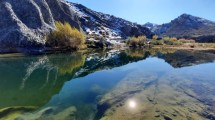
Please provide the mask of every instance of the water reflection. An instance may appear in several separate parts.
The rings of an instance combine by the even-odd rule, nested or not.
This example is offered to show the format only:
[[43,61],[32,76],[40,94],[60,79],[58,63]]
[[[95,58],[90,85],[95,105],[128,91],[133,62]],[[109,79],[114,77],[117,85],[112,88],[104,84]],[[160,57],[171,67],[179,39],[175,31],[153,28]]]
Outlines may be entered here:
[[[4,58],[0,58],[0,77],[1,75],[0,84],[0,113],[8,113],[5,115],[12,113],[14,114],[17,113],[35,110],[46,104],[50,100],[52,96],[58,93],[62,87],[65,81],[70,80],[78,69],[83,65],[84,61],[84,55],[81,55],[81,53],[74,53],[76,54],[71,54],[51,55],[47,56],[27,57],[20,57],[12,58],[14,57]],[[1,115],[4,116],[4,114]]]
[[[213,89],[215,76],[212,72],[215,67],[214,63],[215,57],[214,52],[208,51],[187,51],[181,50],[177,51],[172,49],[163,49],[133,50],[130,49],[126,50],[96,51],[84,51],[75,53],[59,54],[37,56],[0,58],[0,113],[0,118],[6,118],[11,119],[15,118],[20,119],[80,119],[134,119],[182,119],[186,118],[195,119],[215,118],[212,113],[215,111],[214,103],[215,89]],[[201,65],[197,64],[208,63]],[[188,113],[191,115],[186,115]]]
[[136,101],[132,100],[131,99],[128,103],[129,107],[132,108],[136,108],[137,104],[136,105]]

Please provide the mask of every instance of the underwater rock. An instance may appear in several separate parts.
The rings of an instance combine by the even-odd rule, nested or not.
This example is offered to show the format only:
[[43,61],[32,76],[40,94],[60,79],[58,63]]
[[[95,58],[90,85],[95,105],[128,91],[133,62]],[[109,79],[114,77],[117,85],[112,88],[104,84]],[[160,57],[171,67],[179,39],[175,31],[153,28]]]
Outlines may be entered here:
[[57,108],[53,107],[48,107],[36,112],[32,113],[28,113],[22,114],[16,118],[14,119],[21,120],[37,120],[35,119],[44,120],[49,120],[47,119],[52,120],[75,120],[75,114],[77,110],[75,107],[71,106],[71,107],[66,108],[59,112],[56,111],[60,111]]

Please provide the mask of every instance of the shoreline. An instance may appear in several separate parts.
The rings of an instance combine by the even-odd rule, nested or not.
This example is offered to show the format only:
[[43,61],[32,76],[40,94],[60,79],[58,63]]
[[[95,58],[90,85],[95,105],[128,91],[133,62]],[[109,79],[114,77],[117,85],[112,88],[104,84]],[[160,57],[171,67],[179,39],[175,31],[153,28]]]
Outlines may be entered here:
[[181,45],[152,45],[152,48],[168,48],[180,50],[201,50],[199,51],[208,50],[215,50],[215,43],[185,43]]
[[[63,50],[57,49],[59,50],[54,49],[56,50],[47,50],[46,52],[46,50],[42,52],[41,51],[35,54],[35,50],[33,53],[29,52],[30,53],[15,52],[7,53],[9,52],[5,53],[0,53],[0,58],[13,57],[21,57],[33,55],[33,56],[40,55],[48,54],[63,53],[74,52],[83,51],[81,50],[70,50],[70,51],[62,49]],[[193,48],[185,46],[172,46],[164,45],[166,46],[160,45],[162,46],[157,45],[156,46],[152,46],[148,48],[140,48],[143,49],[168,49],[183,50],[188,50],[203,51],[211,51],[209,50],[215,51],[215,48],[209,47],[206,48],[202,47],[195,47]],[[130,48],[126,46],[124,46],[120,48],[116,47],[118,48],[103,48],[106,49],[140,49],[138,48]],[[88,49],[83,49],[86,50],[92,50],[92,48],[86,48]],[[94,49],[97,50],[99,49]]]
[[198,47],[190,48],[192,47],[178,46],[154,46],[151,48],[156,48],[157,49],[162,48],[166,49],[165,48],[169,49],[167,48],[171,49],[182,50],[197,50],[201,51],[210,50],[215,50],[215,48],[210,48]]
[[82,49],[77,49],[59,48],[56,47],[56,48],[45,47],[41,48],[30,48],[32,49],[24,48],[17,48],[15,51],[14,48],[11,52],[7,51],[7,52],[0,51],[0,58],[4,57],[17,56],[17,57],[24,56],[28,56],[33,55],[33,56],[37,55],[52,54],[61,53],[76,52],[84,50],[90,50],[95,49],[93,50],[106,49],[142,49],[167,49],[184,50],[188,50],[205,51],[211,51],[209,50],[215,51],[215,43],[184,43],[180,45],[165,45],[167,44],[161,45],[157,45],[149,44],[145,46],[141,47],[133,47],[135,48],[130,47],[124,43],[122,43],[110,47],[98,48],[87,47]]

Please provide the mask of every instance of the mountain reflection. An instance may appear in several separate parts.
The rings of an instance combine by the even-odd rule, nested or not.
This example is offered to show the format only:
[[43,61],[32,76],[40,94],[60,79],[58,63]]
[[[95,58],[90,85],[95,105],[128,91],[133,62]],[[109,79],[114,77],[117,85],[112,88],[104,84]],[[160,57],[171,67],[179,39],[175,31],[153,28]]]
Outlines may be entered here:
[[[0,109],[4,109],[0,113],[7,111],[14,112],[18,111],[33,110],[38,108],[46,104],[50,100],[53,95],[58,93],[62,87],[65,81],[70,80],[78,69],[84,64],[85,56],[80,53],[73,54],[67,54],[42,56],[30,57],[4,58],[0,58],[0,77],[1,75],[0,84]],[[25,109],[30,108],[32,109]]]
[[[215,58],[214,52],[208,51],[172,50],[174,49],[141,49],[137,50],[127,49],[125,50],[109,50],[99,51],[85,51],[72,53],[58,54],[44,55],[40,56],[0,57],[0,77],[1,75],[0,84],[0,119],[13,113],[21,112],[33,111],[47,104],[54,95],[58,94],[64,85],[65,82],[75,78],[83,77],[97,71],[105,70],[109,69],[122,66],[132,62],[136,62],[145,59],[149,57],[157,57],[163,59],[173,67],[183,67],[190,66],[203,63],[214,62]],[[132,99],[128,101],[128,107],[133,108],[139,107],[137,101]]]

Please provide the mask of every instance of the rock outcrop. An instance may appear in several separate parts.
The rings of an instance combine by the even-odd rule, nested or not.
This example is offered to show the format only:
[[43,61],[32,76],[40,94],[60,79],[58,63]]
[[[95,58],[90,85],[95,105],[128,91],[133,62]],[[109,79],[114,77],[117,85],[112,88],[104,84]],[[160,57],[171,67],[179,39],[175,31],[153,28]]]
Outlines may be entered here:
[[25,49],[29,50],[41,47],[45,44],[46,40],[46,34],[51,31],[55,28],[54,22],[55,20],[64,22],[65,21],[80,29],[79,24],[77,18],[74,13],[67,4],[62,0],[1,0],[0,3],[0,52],[16,52]]

